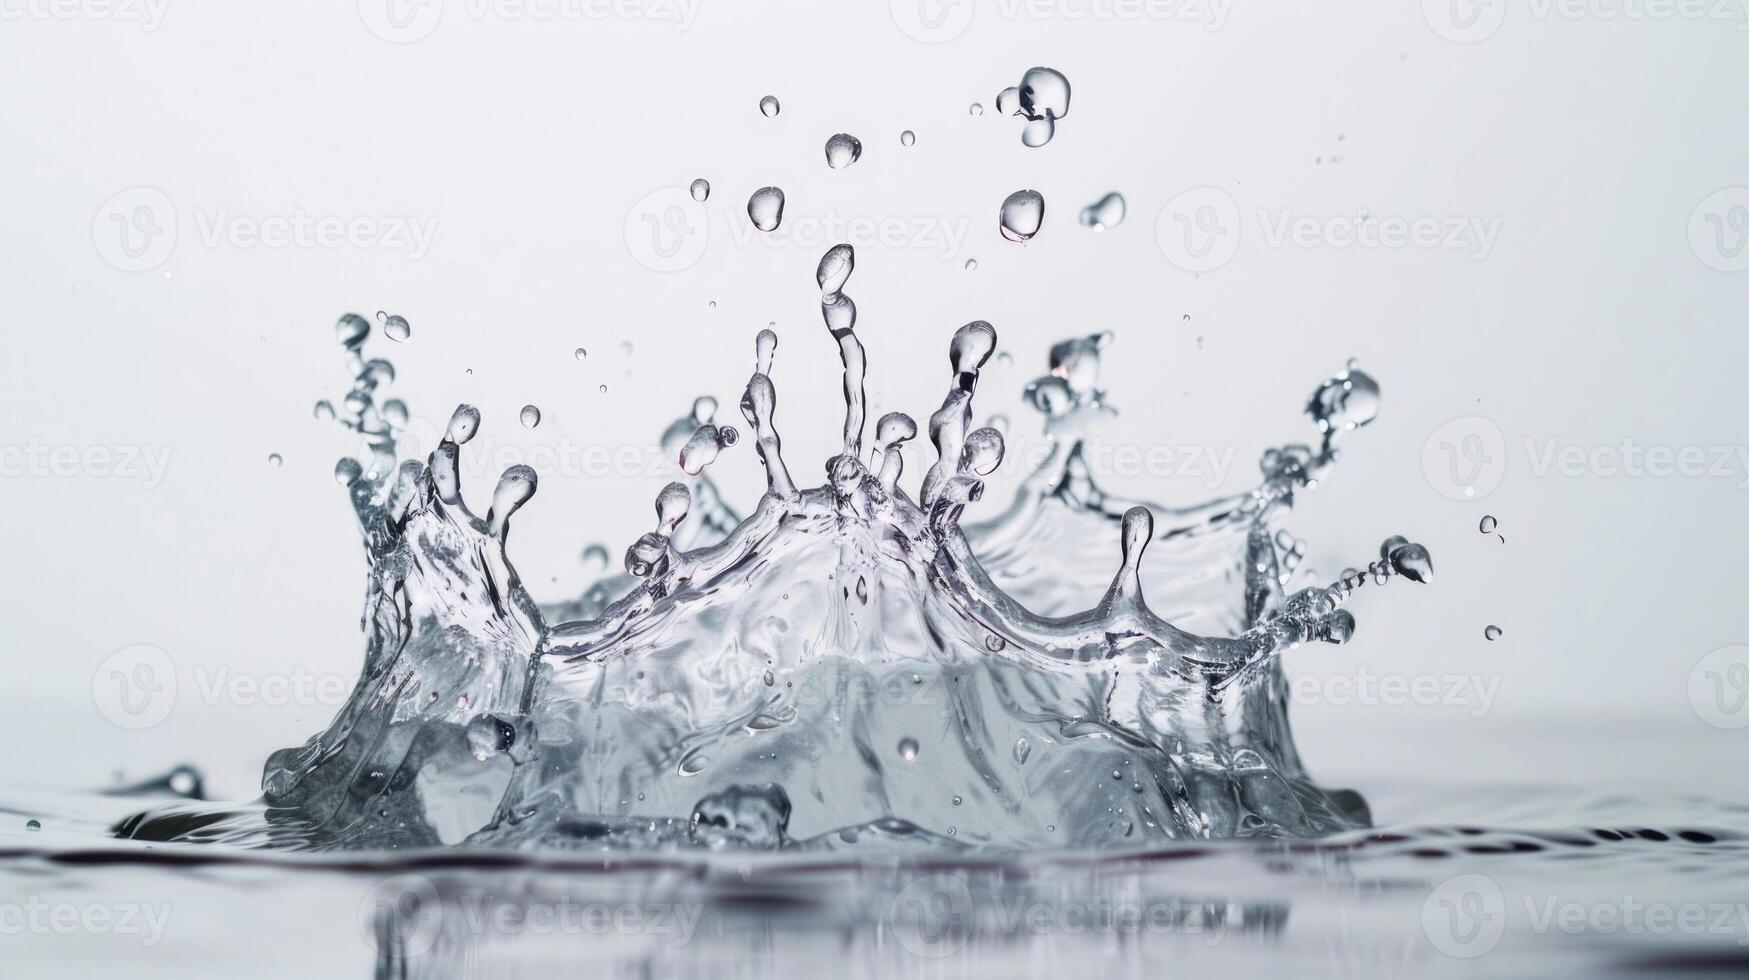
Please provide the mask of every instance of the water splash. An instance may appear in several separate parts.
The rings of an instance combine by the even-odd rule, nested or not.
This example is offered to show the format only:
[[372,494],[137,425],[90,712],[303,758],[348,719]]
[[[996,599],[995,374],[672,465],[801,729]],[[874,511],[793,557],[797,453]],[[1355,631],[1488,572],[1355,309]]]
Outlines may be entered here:
[[1324,834],[1365,824],[1365,806],[1352,792],[1323,790],[1304,773],[1288,731],[1281,654],[1307,641],[1345,643],[1356,627],[1345,604],[1366,585],[1432,578],[1426,549],[1394,536],[1364,570],[1289,591],[1302,545],[1278,527],[1298,492],[1316,485],[1335,463],[1338,442],[1376,416],[1378,385],[1355,367],[1321,384],[1307,404],[1322,445],[1289,445],[1263,454],[1261,484],[1241,494],[1179,508],[1124,500],[1098,487],[1083,446],[1111,411],[1097,378],[1110,333],[1071,338],[1049,350],[1048,372],[1026,387],[1052,449],[1006,509],[982,524],[961,525],[1006,453],[1002,432],[973,425],[976,388],[997,347],[997,329],[982,320],[962,325],[949,340],[944,400],[924,427],[936,454],[908,491],[904,449],[920,432],[909,414],[886,413],[865,446],[866,357],[848,287],[856,252],[842,244],[823,254],[815,272],[826,330],[839,347],[844,396],[843,451],[826,461],[824,486],[799,487],[785,462],[777,422],[775,331],[761,330],[740,403],[767,490],[745,516],[728,507],[704,472],[739,433],[715,422],[716,400],[702,397],[664,436],[680,476],[657,495],[654,526],[625,549],[624,570],[576,602],[541,608],[529,598],[506,552],[513,518],[539,488],[529,466],[505,470],[482,518],[462,498],[458,460],[484,422],[477,408],[458,406],[439,445],[423,461],[395,456],[396,418],[376,402],[393,369],[361,354],[370,325],[349,315],[336,330],[354,383],[336,420],[366,437],[368,462],[347,458],[335,467],[358,519],[367,558],[365,666],[351,698],[326,730],[267,761],[261,807],[239,809],[184,800],[127,821],[126,836],[322,848],[434,845],[565,849],[901,847],[1109,847],[1166,839]]

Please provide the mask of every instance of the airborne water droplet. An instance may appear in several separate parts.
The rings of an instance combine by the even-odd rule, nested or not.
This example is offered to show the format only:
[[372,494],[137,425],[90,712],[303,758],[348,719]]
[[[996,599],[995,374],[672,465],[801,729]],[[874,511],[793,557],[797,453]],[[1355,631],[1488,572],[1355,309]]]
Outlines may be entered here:
[[271,467],[277,468],[281,466],[283,462],[283,459],[281,455],[277,453],[273,453],[268,456],[268,461]]
[[830,137],[825,144],[825,153],[828,164],[832,169],[841,169],[859,160],[862,147],[859,140],[849,134],[839,133]]
[[900,141],[902,145],[908,147],[914,145],[915,139],[915,135],[913,131],[909,130],[904,130],[900,136]]
[[964,266],[965,271],[976,271],[978,267],[977,259],[973,258],[968,258],[965,263]]
[[775,230],[781,222],[785,200],[782,190],[776,187],[763,187],[753,194],[748,203],[748,214],[753,223],[760,231],[769,232]]
[[759,101],[759,108],[762,114],[768,118],[777,116],[781,110],[781,106],[777,98],[771,95],[766,95]]
[[1487,534],[1494,533],[1498,525],[1496,518],[1490,515],[1482,518],[1479,525],[1480,533]]
[[1026,72],[1019,87],[1018,100],[1021,111],[1030,119],[1037,119],[1048,116],[1058,119],[1067,118],[1070,99],[1070,84],[1064,75],[1052,69],[1044,67],[1033,67]]
[[919,751],[919,746],[916,740],[907,736],[901,740],[898,745],[898,754],[907,762],[911,762],[916,759]]
[[574,353],[575,359],[579,361],[584,361],[587,357],[587,353],[586,349],[582,347],[577,347]]
[[983,107],[978,103],[975,102],[970,105],[969,110],[970,115],[974,116],[980,116],[983,112]]
[[698,202],[703,202],[708,199],[710,191],[710,184],[708,180],[702,178],[698,178],[693,181],[690,186],[690,192],[693,199]]
[[370,323],[359,315],[349,313],[340,317],[336,324],[337,339],[342,346],[350,350],[356,350],[360,348],[368,336],[370,329]]
[[1503,635],[1503,631],[1498,626],[1490,625],[1485,628],[1484,635],[1488,641],[1493,641],[1497,640]]
[[521,408],[520,419],[525,428],[534,429],[540,424],[542,416],[540,409],[531,403]]
[[1024,189],[1012,193],[1003,201],[1000,212],[1000,230],[1003,236],[1010,241],[1023,243],[1031,239],[1041,229],[1045,208],[1044,199],[1036,190]]
[[1022,131],[1021,138],[1023,145],[1034,148],[1042,146],[1050,142],[1055,132],[1055,122],[1053,117],[1048,114],[1037,119],[1029,120]]
[[391,340],[398,342],[405,342],[410,338],[411,330],[409,322],[401,315],[388,315],[383,322],[383,333]]
[[1083,209],[1080,215],[1080,223],[1099,231],[1106,230],[1115,227],[1124,220],[1127,208],[1125,199],[1117,191],[1107,194],[1094,203]]

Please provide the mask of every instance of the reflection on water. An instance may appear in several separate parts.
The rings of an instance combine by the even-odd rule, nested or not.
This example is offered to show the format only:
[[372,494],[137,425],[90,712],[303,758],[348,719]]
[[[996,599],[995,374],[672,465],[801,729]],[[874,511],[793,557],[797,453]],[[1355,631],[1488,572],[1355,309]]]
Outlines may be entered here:
[[563,854],[460,849],[303,853],[198,844],[143,844],[103,833],[144,801],[175,796],[168,778],[116,795],[44,795],[0,803],[0,916],[10,972],[128,961],[144,975],[228,975],[269,964],[273,972],[393,977],[534,976],[560,971],[591,976],[958,976],[1169,975],[1174,968],[1231,976],[1414,975],[1418,976],[1741,975],[1749,959],[1749,809],[1696,797],[1455,791],[1479,820],[1354,831],[1316,840],[1210,840],[1121,853],[914,853],[902,856],[696,852]]

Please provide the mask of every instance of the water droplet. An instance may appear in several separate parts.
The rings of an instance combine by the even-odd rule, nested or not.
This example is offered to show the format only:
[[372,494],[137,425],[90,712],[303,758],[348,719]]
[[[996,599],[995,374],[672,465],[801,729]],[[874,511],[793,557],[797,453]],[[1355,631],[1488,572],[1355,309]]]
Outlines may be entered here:
[[1033,67],[1026,72],[1019,87],[1018,100],[1020,110],[1030,119],[1037,119],[1048,116],[1058,119],[1067,118],[1070,99],[1070,85],[1065,76],[1055,70],[1044,67]]
[[316,419],[325,420],[331,420],[336,417],[333,405],[328,400],[321,400],[315,403],[313,410],[313,415]]
[[575,360],[584,361],[587,357],[587,350],[582,347],[577,347],[574,353]]
[[780,113],[781,109],[780,103],[776,97],[771,95],[766,95],[759,101],[759,108],[762,114],[767,117],[775,117]]
[[841,169],[857,161],[860,157],[862,147],[859,140],[849,134],[839,133],[830,137],[825,144],[825,153],[828,164],[832,169]]
[[915,135],[913,131],[909,130],[905,130],[900,135],[900,141],[902,145],[908,147],[914,145],[915,141]]
[[1039,147],[1049,143],[1054,136],[1055,128],[1055,120],[1050,114],[1039,118],[1028,121],[1022,131],[1021,138],[1023,145],[1033,148]]
[[1480,533],[1487,534],[1495,533],[1498,523],[1495,517],[1491,516],[1484,516],[1481,520],[1479,526]]
[[756,228],[765,232],[770,232],[776,229],[781,222],[785,201],[783,191],[776,187],[765,187],[756,191],[749,200],[747,208],[749,216]]
[[540,409],[531,403],[523,407],[520,412],[520,421],[527,429],[534,429],[539,425],[542,417]]
[[1030,756],[1031,746],[1027,738],[1022,735],[1016,742],[1012,753],[1017,764],[1024,764]]
[[281,455],[277,453],[273,453],[268,456],[268,461],[270,466],[276,468],[280,467],[283,463],[283,459]]
[[28,831],[40,831],[42,824],[37,820],[31,819],[26,821],[25,828]]
[[1015,86],[1010,86],[999,93],[996,100],[996,112],[1001,115],[1020,115],[1019,88]]
[[981,104],[975,102],[970,105],[969,110],[970,115],[974,116],[981,116],[983,112],[983,108]]
[[1503,635],[1503,631],[1498,626],[1490,625],[1485,628],[1484,635],[1488,641],[1493,641],[1497,640]]
[[605,394],[608,390],[608,386],[604,384],[601,384],[598,389],[599,393]]
[[391,340],[398,342],[405,342],[410,338],[411,330],[409,322],[401,315],[387,315],[383,322],[383,333]]
[[710,192],[710,184],[708,180],[702,178],[698,178],[693,181],[690,186],[690,193],[694,200],[698,202],[703,202],[707,200]]
[[362,345],[370,332],[370,324],[361,316],[349,313],[340,317],[336,324],[336,336],[341,345],[350,350],[358,350]]
[[1012,193],[1003,201],[1000,212],[1000,230],[1003,236],[1010,241],[1023,243],[1031,239],[1041,228],[1045,209],[1044,198],[1036,190],[1024,189]]
[[919,744],[914,738],[906,737],[901,740],[898,744],[898,754],[907,762],[911,762],[916,759],[919,751]]
[[960,806],[963,802],[961,797],[957,795],[953,796],[951,801],[953,806]]
[[965,261],[964,267],[965,271],[976,271],[978,267],[978,261],[974,258],[970,258]]
[[1115,227],[1123,221],[1126,215],[1127,208],[1125,199],[1118,192],[1111,192],[1082,210],[1079,223],[1099,231]]

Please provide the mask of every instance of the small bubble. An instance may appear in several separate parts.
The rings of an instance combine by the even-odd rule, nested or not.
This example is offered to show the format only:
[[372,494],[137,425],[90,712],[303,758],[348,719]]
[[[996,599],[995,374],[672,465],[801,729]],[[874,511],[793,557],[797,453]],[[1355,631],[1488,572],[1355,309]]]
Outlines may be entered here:
[[283,457],[277,453],[273,453],[268,456],[268,462],[271,467],[278,468],[283,464]]
[[915,141],[915,135],[913,131],[909,130],[905,130],[900,135],[900,141],[902,145],[908,147],[914,145]]
[[898,754],[907,762],[911,762],[916,759],[919,751],[919,746],[916,740],[908,737],[901,740],[898,744]]
[[759,108],[762,114],[768,118],[777,116],[781,112],[781,107],[778,99],[774,96],[770,95],[766,95],[759,101]]
[[540,424],[542,416],[540,409],[531,403],[523,407],[520,412],[520,421],[527,429],[534,429]]
[[1504,632],[1498,626],[1490,625],[1485,628],[1484,635],[1488,641],[1494,641],[1500,639]]
[[983,108],[981,104],[975,102],[970,105],[969,110],[970,115],[974,116],[980,116],[983,112]]
[[699,178],[693,181],[690,186],[690,193],[694,200],[698,202],[703,202],[708,199],[710,192],[710,184],[707,179]]
[[962,798],[957,795],[953,796],[951,801],[953,806],[958,806],[962,805]]

